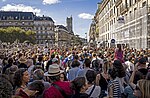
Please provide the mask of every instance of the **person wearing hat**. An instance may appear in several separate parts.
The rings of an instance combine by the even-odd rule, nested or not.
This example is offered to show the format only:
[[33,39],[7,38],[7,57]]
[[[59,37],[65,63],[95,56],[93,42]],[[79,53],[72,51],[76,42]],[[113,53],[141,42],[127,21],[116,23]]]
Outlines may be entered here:
[[[59,65],[55,63],[55,64],[50,65],[48,71],[44,73],[44,77],[45,76],[49,78],[49,82],[51,82],[52,86],[46,90],[44,92],[43,97],[46,98],[66,98],[66,96],[68,96],[72,94],[73,93],[70,87],[70,82],[68,82],[60,81],[60,74],[64,72],[62,69],[61,71]],[[63,93],[58,89],[60,89],[65,93]]]
[[18,68],[28,68],[26,64],[27,63],[27,59],[24,57],[22,57],[18,60],[20,64],[19,63]]

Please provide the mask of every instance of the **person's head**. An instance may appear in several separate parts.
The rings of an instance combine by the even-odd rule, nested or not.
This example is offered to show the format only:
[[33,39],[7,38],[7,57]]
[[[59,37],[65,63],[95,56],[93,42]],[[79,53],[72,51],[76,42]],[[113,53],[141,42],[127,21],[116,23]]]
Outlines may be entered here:
[[146,76],[146,80],[150,80],[150,72],[148,72]]
[[28,85],[28,89],[34,91],[35,91],[36,94],[35,93],[34,96],[36,95],[36,98],[38,95],[42,95],[43,92],[45,88],[43,82],[39,80],[36,80],[34,81]]
[[108,71],[108,75],[110,79],[115,79],[116,77],[116,75],[113,71],[113,69],[109,69]]
[[55,56],[55,54],[52,54],[51,57],[52,60]]
[[13,64],[13,59],[11,58],[8,59],[8,64]]
[[86,78],[89,84],[94,84],[94,83],[96,79],[96,72],[93,70],[88,70],[86,73]]
[[39,63],[40,62],[43,61],[43,56],[41,54],[38,58]]
[[58,61],[59,62],[57,58],[53,58],[52,60],[52,64],[57,63],[58,65]]
[[150,96],[150,81],[148,80],[146,80],[142,79],[144,80],[139,80],[136,87],[134,91],[134,95],[139,98],[149,98]]
[[27,64],[28,68],[29,67],[33,65],[33,60],[32,59],[28,59]]
[[33,79],[36,80],[42,80],[44,77],[44,71],[41,69],[36,69],[33,73]]
[[132,61],[132,56],[129,56],[128,59],[128,61]]
[[4,75],[0,74],[0,98],[11,98],[12,96],[12,92],[13,88],[11,84],[6,76],[7,75]]
[[68,80],[65,73],[64,72],[60,74],[60,80],[63,81],[68,81]]
[[140,58],[138,62],[140,67],[146,67],[146,59],[144,58]]
[[113,67],[112,74],[114,74],[114,76],[121,78],[125,76],[125,71],[124,67],[120,61],[121,60],[115,60],[113,64]]
[[19,87],[24,83],[25,84],[29,82],[30,76],[29,78],[29,74],[27,70],[28,69],[22,68],[21,68],[15,72],[14,78],[14,82],[15,86]]
[[89,58],[85,58],[84,63],[85,68],[86,67],[90,67],[91,61]]
[[86,83],[87,85],[85,77],[78,77],[74,79],[71,83],[71,87],[74,91],[75,90],[76,93],[80,93],[78,92],[83,93],[86,91],[87,87]]
[[74,67],[79,67],[80,65],[80,63],[79,62],[75,60],[75,62],[74,60],[71,65],[74,69]]
[[93,53],[92,56],[95,57],[96,57],[96,53]]
[[60,70],[60,68],[58,64],[53,64],[49,66],[48,72],[46,72],[45,71],[44,76],[48,77],[49,81],[49,82],[53,82],[61,80],[60,79],[60,74],[64,72],[63,70]]
[[25,57],[21,57],[19,60],[19,63],[23,63],[26,64],[27,63],[27,59]]
[[79,58],[78,54],[77,56],[76,54],[74,57],[75,60],[78,60]]
[[119,45],[117,46],[120,51],[121,49],[121,44],[117,44]]
[[98,57],[102,58],[100,57],[102,57],[102,53],[98,53]]

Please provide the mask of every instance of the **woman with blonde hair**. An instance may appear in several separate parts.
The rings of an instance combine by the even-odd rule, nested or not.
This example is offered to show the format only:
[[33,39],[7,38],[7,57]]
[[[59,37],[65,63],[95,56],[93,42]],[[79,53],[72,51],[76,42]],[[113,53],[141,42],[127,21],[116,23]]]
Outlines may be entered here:
[[[147,79],[145,79],[139,80],[134,91],[134,95],[138,97],[139,98],[149,98],[150,96],[150,81],[147,77]],[[147,76],[148,78],[150,76],[150,73],[148,73]]]

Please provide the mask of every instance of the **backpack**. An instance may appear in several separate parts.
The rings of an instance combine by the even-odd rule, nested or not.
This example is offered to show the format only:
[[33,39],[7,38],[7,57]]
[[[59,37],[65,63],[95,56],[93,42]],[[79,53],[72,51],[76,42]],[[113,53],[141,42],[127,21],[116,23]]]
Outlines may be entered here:
[[102,64],[101,64],[99,59],[96,58],[96,59],[92,61],[92,70],[93,68],[96,72],[97,73],[101,72],[102,68]]

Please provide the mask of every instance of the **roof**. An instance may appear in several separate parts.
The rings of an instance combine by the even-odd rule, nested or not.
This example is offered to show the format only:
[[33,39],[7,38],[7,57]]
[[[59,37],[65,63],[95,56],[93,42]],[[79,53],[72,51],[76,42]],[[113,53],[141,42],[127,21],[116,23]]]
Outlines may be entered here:
[[52,18],[51,17],[47,17],[43,16],[44,17],[36,16],[34,20],[37,21],[41,21],[45,20],[54,22]]
[[66,26],[60,25],[55,26],[59,28],[59,29],[63,29],[67,31],[69,30],[65,27]]
[[0,20],[34,20],[34,16],[33,12],[27,12],[13,11],[0,11]]

